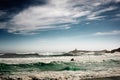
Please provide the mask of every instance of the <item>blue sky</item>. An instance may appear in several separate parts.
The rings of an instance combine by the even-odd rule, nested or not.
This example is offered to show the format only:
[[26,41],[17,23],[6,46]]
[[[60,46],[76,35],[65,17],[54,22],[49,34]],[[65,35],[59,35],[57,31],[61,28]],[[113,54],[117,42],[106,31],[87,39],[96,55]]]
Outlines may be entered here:
[[99,50],[106,49],[110,50],[111,49],[120,47],[120,0],[0,0],[0,50],[3,51],[37,51],[67,51],[75,49],[73,48],[88,50]]

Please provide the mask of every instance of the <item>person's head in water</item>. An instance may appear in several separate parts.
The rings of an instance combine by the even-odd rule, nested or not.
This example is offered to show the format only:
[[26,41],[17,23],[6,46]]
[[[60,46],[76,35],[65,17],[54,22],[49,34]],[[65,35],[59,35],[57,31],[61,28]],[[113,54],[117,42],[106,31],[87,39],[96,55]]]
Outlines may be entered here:
[[74,58],[72,58],[71,61],[74,61]]

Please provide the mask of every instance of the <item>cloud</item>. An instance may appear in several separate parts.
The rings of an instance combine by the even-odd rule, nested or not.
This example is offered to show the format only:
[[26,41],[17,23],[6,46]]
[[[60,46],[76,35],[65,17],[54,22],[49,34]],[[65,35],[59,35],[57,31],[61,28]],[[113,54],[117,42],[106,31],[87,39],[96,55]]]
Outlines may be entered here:
[[0,23],[0,29],[3,29],[6,25],[6,23]]
[[[19,34],[24,33],[22,34],[29,33],[35,31],[44,30],[59,29],[63,29],[63,27],[66,29],[70,29],[64,24],[73,24],[78,22],[75,18],[84,16],[88,14],[90,12],[88,11],[82,11],[76,8],[71,7],[70,9],[70,4],[66,2],[68,2],[68,0],[64,0],[60,1],[51,0],[48,5],[42,6],[37,6],[33,7],[33,6],[25,10],[13,17],[13,19],[11,19],[9,23],[11,24],[8,24],[12,26],[7,27],[8,31],[8,32],[17,34],[17,33]],[[70,11],[72,10],[73,12]]]
[[116,14],[117,17],[120,17],[120,14]]
[[6,14],[6,12],[0,11],[0,16],[2,16]]
[[100,36],[104,36],[111,35],[120,35],[120,30],[113,30],[115,31],[107,32],[98,32],[92,35]]
[[94,5],[95,7],[101,5],[101,3],[99,2],[95,2],[97,3],[93,3],[93,7]]
[[115,2],[120,2],[120,0],[115,0]]
[[[1,21],[8,21],[13,18],[13,16],[17,15],[18,13],[30,7],[31,6],[35,6],[40,5],[38,6],[42,5],[40,6],[47,4],[47,0],[0,0],[0,15],[2,14],[2,16],[0,16],[0,20]],[[3,12],[7,14],[3,15]]]
[[110,11],[117,9],[117,7],[112,6],[108,8],[107,8],[94,12],[89,15],[88,14],[88,19],[91,20],[104,18],[106,16],[99,16],[100,14],[105,12]]
[[[110,0],[105,0],[107,1],[101,0],[91,0],[93,1],[85,0],[48,0],[44,0],[46,1],[40,0],[23,0],[19,2],[15,1],[17,0],[12,0],[13,3],[10,3],[10,5],[5,4],[10,1],[11,0],[6,0],[8,2],[5,2],[2,0],[3,2],[1,3],[0,4],[2,4],[2,6],[0,6],[2,10],[3,11],[7,11],[5,10],[11,11],[12,9],[13,13],[10,13],[6,12],[6,16],[2,17],[0,20],[2,20],[2,22],[0,22],[0,24],[4,24],[3,23],[7,25],[3,27],[2,25],[1,29],[6,29],[9,33],[20,34],[35,34],[39,33],[39,31],[53,30],[60,29],[68,29],[74,24],[80,24],[80,22],[88,20],[96,20],[103,19],[107,16],[100,14],[105,13],[109,11],[112,11],[118,8],[118,7],[115,6],[103,7],[103,5],[106,5],[112,2],[118,3],[120,1],[118,0],[114,0],[116,1]],[[17,11],[17,13],[14,12]],[[3,15],[3,13],[0,14]],[[6,17],[7,15],[7,19]],[[101,8],[102,7],[104,8]]]

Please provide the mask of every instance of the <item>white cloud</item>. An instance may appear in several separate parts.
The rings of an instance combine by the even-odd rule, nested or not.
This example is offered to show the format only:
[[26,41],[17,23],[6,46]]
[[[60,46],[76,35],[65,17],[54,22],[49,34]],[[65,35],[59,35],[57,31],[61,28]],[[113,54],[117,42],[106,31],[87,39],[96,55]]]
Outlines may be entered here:
[[57,29],[57,28],[60,29],[64,27],[66,28],[64,29],[69,29],[67,25],[67,27],[65,26],[57,26],[61,24],[66,24],[68,23],[73,24],[79,22],[74,18],[76,18],[80,17],[85,16],[90,13],[90,11],[84,10],[84,11],[79,8],[75,8],[71,7],[71,3],[67,2],[70,0],[61,0],[57,1],[53,0],[50,0],[49,4],[48,5],[31,7],[29,9],[25,10],[14,17],[10,22],[12,26],[7,28],[10,33],[16,33],[16,32],[21,34],[22,33],[27,33],[38,30],[42,30]]
[[88,14],[88,19],[91,20],[104,18],[106,16],[99,16],[100,14],[105,12],[110,11],[117,9],[117,7],[112,6],[108,8],[107,8],[94,12],[89,15]]
[[95,7],[101,5],[101,3],[99,2],[95,2],[97,3],[93,3],[93,7],[94,5]]
[[95,20],[102,19],[106,16],[90,16],[92,15],[88,16],[89,21],[90,20]]
[[90,24],[90,22],[85,23],[88,24]]
[[[105,4],[113,0],[105,0],[107,1],[101,0],[91,0],[93,1],[85,0],[49,0],[48,4],[41,6],[32,6],[25,10],[21,12],[15,16],[8,22],[6,23],[10,26],[2,27],[3,28],[7,29],[9,33],[20,34],[35,34],[39,31],[49,30],[53,29],[69,29],[71,24],[76,24],[82,22],[80,21],[91,20],[95,20],[100,19],[106,17],[104,16],[100,16],[98,15],[104,12],[109,11],[116,9],[116,7],[111,7],[96,11],[93,10],[98,8],[97,7],[103,4]],[[81,19],[83,17],[88,17],[84,19]],[[65,25],[67,24],[68,26]],[[77,19],[78,17],[79,19]]]
[[104,36],[109,35],[120,35],[120,30],[113,30],[115,31],[105,32],[98,32],[93,35],[96,35]]

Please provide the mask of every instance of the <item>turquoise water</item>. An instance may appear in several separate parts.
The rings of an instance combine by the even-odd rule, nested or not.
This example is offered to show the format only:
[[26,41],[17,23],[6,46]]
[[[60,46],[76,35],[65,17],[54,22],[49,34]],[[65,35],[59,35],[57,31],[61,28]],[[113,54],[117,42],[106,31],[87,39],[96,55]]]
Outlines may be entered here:
[[21,64],[10,64],[0,63],[0,73],[9,73],[14,72],[29,71],[63,71],[65,70],[76,71],[80,70],[78,71],[85,71],[90,70],[94,71],[105,70],[109,68],[119,68],[120,66],[120,61],[118,60],[111,60],[113,59],[105,61],[104,60],[101,62],[84,62],[86,63],[78,62],[79,63],[75,62],[62,62],[58,61],[60,62],[56,61],[55,63],[55,61],[48,63],[39,62],[35,63]]

